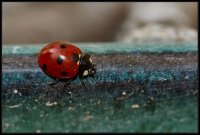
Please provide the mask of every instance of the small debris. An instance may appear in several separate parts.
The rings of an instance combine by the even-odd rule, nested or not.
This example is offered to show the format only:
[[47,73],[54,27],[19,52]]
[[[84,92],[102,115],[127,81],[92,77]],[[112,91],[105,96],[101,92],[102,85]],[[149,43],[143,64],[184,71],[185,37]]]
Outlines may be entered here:
[[93,103],[95,100],[94,99],[90,99],[90,103]]
[[99,99],[97,102],[97,105],[100,105],[101,103],[101,101]]
[[85,114],[88,115],[91,113],[88,111],[86,111]]
[[18,94],[17,93],[21,96],[23,95],[19,92],[17,92],[19,91],[15,89],[12,91],[14,94]]
[[92,104],[96,105],[100,105],[101,103],[101,101],[99,100],[96,101]]
[[73,95],[71,91],[70,91],[68,92],[67,92],[72,98]]
[[189,79],[189,78],[188,74],[186,77],[185,75],[185,79]]
[[197,89],[196,91],[193,91],[192,93],[193,95],[197,95],[198,93]]
[[128,93],[124,92],[121,94],[125,96],[125,95]]
[[83,121],[87,121],[93,119],[93,116],[89,113],[91,112],[86,112],[85,115],[81,120]]
[[68,110],[71,111],[75,110],[75,107],[68,107]]
[[150,102],[151,101],[154,101],[155,100],[154,97],[149,97]]
[[132,93],[124,95],[115,99],[116,101],[117,99],[117,101],[126,99],[132,96],[133,95],[133,91]]
[[158,80],[161,81],[166,81],[167,79],[166,78],[158,77]]
[[54,103],[50,103],[49,100],[46,104],[46,106],[52,106],[53,104]]
[[41,131],[40,130],[36,130],[36,133],[41,133]]
[[131,107],[131,108],[136,109],[140,108],[139,107],[139,105],[137,104],[133,104]]
[[57,105],[57,102],[50,103],[50,102],[49,100],[46,104],[46,106],[50,106]]
[[93,116],[89,115],[87,115],[81,120],[86,121],[87,121],[93,118]]
[[16,104],[18,105],[9,106],[9,108],[17,108],[21,106],[23,104]]
[[151,103],[155,103],[155,98],[153,97],[148,97],[147,104]]
[[11,125],[9,123],[5,123],[5,127],[9,127]]
[[128,124],[131,124],[131,121],[129,120],[125,122]]
[[13,89],[13,93],[15,93],[15,94],[19,92],[15,89],[14,91]]

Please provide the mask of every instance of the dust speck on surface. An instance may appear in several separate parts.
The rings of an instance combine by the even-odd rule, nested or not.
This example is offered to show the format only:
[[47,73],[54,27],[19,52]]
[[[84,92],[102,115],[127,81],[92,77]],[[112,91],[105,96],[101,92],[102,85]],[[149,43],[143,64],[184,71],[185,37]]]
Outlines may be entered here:
[[41,133],[41,130],[36,130],[36,133]]
[[82,118],[81,117],[81,121],[88,121],[92,119],[93,119],[93,117],[90,112],[86,112]]
[[138,109],[140,107],[139,104],[134,104],[130,107],[133,109]]
[[75,107],[70,106],[69,108],[68,106],[68,110],[71,111],[75,110]]
[[46,106],[52,106],[57,105],[57,102],[52,102],[48,101],[46,104]]
[[23,104],[18,104],[14,105],[8,107],[10,108],[17,108],[21,106]]
[[122,95],[126,95],[127,93],[126,92],[122,92]]
[[19,92],[15,89],[14,91],[13,89],[13,93],[15,93],[15,94]]

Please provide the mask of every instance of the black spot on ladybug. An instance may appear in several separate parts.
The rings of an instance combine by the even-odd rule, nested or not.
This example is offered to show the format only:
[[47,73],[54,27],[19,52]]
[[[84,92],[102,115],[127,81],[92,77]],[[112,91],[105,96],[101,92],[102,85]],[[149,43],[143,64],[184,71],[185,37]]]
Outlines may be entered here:
[[58,56],[57,61],[58,64],[62,64],[64,60],[63,56]]
[[65,48],[68,46],[65,44],[61,44],[60,47],[64,49]]
[[42,65],[42,69],[45,73],[47,69],[47,68],[46,64],[44,64]]
[[66,76],[67,74],[67,72],[63,71],[62,71],[59,73],[63,76]]
[[77,53],[73,53],[72,58],[75,63],[79,60],[79,57]]

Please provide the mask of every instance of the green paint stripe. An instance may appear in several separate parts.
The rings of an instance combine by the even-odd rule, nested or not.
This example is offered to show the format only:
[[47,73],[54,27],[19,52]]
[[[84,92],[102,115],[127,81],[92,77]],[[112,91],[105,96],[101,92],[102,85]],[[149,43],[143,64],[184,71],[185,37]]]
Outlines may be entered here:
[[[183,52],[193,52],[198,50],[198,46],[197,43],[193,42],[187,43],[145,43],[135,43],[129,44],[131,43],[110,42],[105,42],[107,43],[73,43],[75,44],[83,50],[83,52],[91,53],[96,54],[115,53],[126,52],[124,53],[137,52],[154,52],[158,53],[167,52],[176,52],[174,53]],[[45,43],[43,44],[28,44],[24,45],[18,44],[8,45],[4,44],[2,48],[2,55],[7,54],[33,54],[38,53],[41,49],[43,47],[47,44]]]

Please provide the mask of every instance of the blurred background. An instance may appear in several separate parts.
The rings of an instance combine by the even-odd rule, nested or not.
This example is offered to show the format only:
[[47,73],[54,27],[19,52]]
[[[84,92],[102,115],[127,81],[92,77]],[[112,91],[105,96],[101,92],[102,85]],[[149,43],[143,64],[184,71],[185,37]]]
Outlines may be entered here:
[[3,2],[2,17],[3,21],[2,25],[3,31],[3,44],[16,44],[53,42],[56,41],[61,40],[73,42],[109,42],[114,41],[125,42],[129,42],[149,40],[157,40],[164,39],[167,41],[178,41],[197,40],[197,10],[198,10],[196,2],[164,2],[160,3],[144,2],[130,2],[132,3],[124,2],[75,2]]

